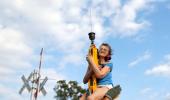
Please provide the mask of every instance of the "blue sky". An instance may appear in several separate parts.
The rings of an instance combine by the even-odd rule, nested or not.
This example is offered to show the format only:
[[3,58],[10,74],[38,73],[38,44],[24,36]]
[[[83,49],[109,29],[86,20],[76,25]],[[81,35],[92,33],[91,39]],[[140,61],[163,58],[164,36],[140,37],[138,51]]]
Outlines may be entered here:
[[41,93],[38,100],[54,100],[53,96],[55,95],[53,89],[57,80],[63,79],[68,81],[73,80],[78,81],[80,85],[86,88],[87,85],[83,85],[82,80],[86,70],[87,64],[85,59],[90,43],[88,37],[88,33],[91,31],[89,19],[89,10],[91,5],[92,11],[93,30],[96,34],[96,38],[95,42],[97,47],[103,42],[107,42],[112,46],[114,53],[112,60],[114,65],[113,74],[113,84],[121,84],[122,90],[119,100],[170,100],[170,48],[169,44],[170,34],[169,22],[170,14],[170,0],[88,0],[1,0],[0,3],[0,100],[9,100],[13,99],[18,100],[29,100],[30,95],[27,90],[24,90],[22,95],[18,94],[19,89],[22,87],[23,83],[21,79],[22,74],[28,77],[33,70],[38,68],[39,60],[39,54],[42,47],[44,48],[42,68],[42,78],[46,76],[49,78],[45,86],[48,94],[44,97]]

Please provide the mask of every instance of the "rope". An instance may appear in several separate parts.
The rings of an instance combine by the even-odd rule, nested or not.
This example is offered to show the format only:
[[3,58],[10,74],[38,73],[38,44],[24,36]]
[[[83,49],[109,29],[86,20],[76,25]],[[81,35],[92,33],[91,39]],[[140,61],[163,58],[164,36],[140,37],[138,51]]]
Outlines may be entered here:
[[93,27],[92,16],[92,7],[90,5],[90,14],[89,18],[90,22],[91,32],[93,31]]

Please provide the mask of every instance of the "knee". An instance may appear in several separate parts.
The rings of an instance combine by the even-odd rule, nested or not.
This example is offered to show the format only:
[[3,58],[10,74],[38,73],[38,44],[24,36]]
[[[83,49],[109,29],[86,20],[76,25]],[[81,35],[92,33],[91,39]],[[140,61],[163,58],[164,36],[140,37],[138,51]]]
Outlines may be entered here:
[[80,100],[86,100],[86,93],[82,95],[79,99]]
[[87,99],[88,100],[94,100],[96,99],[92,96],[88,96]]
[[79,100],[86,100],[84,98],[80,97]]
[[106,97],[105,96],[103,100],[112,100],[110,98]]
[[80,97],[79,100],[86,100],[82,97]]

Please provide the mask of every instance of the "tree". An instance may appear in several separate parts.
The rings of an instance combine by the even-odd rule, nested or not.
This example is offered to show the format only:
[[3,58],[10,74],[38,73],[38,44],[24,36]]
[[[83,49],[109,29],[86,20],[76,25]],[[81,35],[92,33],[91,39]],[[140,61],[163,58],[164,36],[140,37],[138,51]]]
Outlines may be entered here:
[[60,80],[58,81],[57,82],[57,83],[54,89],[54,90],[56,94],[55,98],[57,99],[55,100],[69,100],[67,99],[75,100],[79,100],[79,98],[81,95],[81,94],[85,93],[85,89],[84,89],[80,86],[77,85],[79,84],[75,81],[69,81],[67,84],[65,80]]

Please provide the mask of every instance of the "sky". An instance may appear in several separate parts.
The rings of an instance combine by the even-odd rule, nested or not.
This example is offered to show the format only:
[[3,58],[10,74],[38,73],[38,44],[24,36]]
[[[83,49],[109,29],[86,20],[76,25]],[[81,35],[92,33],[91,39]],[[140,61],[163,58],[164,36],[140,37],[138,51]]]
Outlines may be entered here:
[[[57,80],[67,80],[67,82],[71,80],[77,81],[83,88],[88,87],[82,81],[87,67],[87,63],[85,58],[91,41],[88,38],[88,33],[92,31],[96,33],[95,43],[98,48],[101,43],[105,42],[110,44],[113,50],[112,60],[113,66],[112,76],[114,85],[120,84],[122,91],[118,99],[121,100],[170,100],[170,48],[169,44],[170,34],[170,0],[0,0],[0,100],[30,100],[30,93],[25,89],[21,95],[18,93],[23,84],[21,77],[23,75],[27,78],[34,69],[38,69],[41,48],[44,48],[42,62],[41,77],[42,79],[47,76],[49,80],[47,82],[44,87],[47,92],[47,96],[44,96],[40,93],[37,100],[55,100],[54,98],[55,94],[53,88],[55,87]],[[90,8],[91,12],[92,28],[90,22]]]

